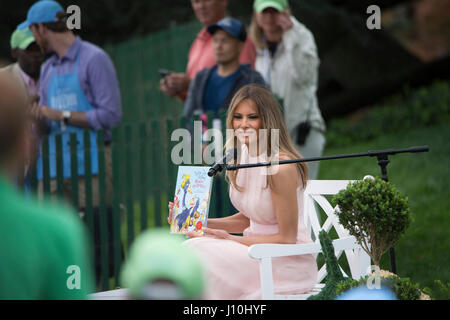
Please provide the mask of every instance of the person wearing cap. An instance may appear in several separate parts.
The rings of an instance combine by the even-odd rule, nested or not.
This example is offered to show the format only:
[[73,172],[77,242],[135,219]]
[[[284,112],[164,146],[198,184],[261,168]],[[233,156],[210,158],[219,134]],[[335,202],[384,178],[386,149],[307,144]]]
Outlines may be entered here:
[[[67,27],[67,15],[59,3],[51,0],[41,0],[32,5],[28,11],[26,20],[21,27],[29,27],[42,51],[46,54],[51,54],[50,58],[45,62],[41,69],[40,98],[39,103],[35,105],[37,118],[46,120],[50,126],[49,140],[51,189],[52,194],[56,194],[56,158],[55,135],[62,134],[63,146],[63,158],[64,190],[65,197],[71,201],[71,185],[70,148],[69,139],[71,133],[75,133],[78,141],[77,146],[79,202],[80,212],[85,205],[84,177],[85,173],[83,133],[85,129],[90,129],[90,143],[93,202],[94,207],[99,204],[98,185],[98,171],[97,130],[103,129],[105,133],[105,169],[106,173],[107,201],[110,196],[112,187],[111,174],[111,148],[109,144],[111,139],[110,127],[119,125],[122,114],[119,84],[114,66],[106,52],[99,47],[76,36]],[[42,155],[38,160],[37,176],[40,181],[39,190],[43,190]]]
[[[161,79],[160,86],[161,91],[167,95],[172,97],[176,97],[185,102],[189,87],[190,82],[200,70],[214,66],[216,63],[212,49],[213,45],[212,35],[207,31],[207,27],[211,24],[213,24],[226,17],[226,9],[228,4],[228,0],[191,0],[191,4],[196,17],[203,27],[196,37],[190,48],[188,55],[188,61],[185,73],[181,73],[173,72]],[[253,68],[256,56],[255,44],[248,36],[240,55],[240,59],[241,63],[249,63]]]
[[27,200],[21,191],[13,184],[14,176],[27,154],[27,142],[29,133],[28,100],[23,94],[23,86],[3,71],[0,75],[0,199],[1,206],[0,215],[0,299],[22,300],[35,299],[86,299],[86,295],[93,292],[92,269],[88,258],[90,248],[88,244],[86,230],[74,212],[65,205],[38,201],[33,197]]
[[[289,133],[298,150],[305,158],[321,156],[325,145],[325,135],[326,127],[319,108],[316,94],[318,83],[318,71],[319,61],[316,44],[313,35],[306,27],[290,14],[288,0],[255,0],[253,5],[254,11],[249,33],[254,41],[257,49],[257,55],[255,65],[255,69],[261,73],[273,92],[284,106],[284,116]],[[317,179],[319,167],[319,162],[308,162],[310,179]]]
[[[202,299],[205,287],[205,277],[203,264],[196,252],[190,248],[183,245],[184,236],[174,234],[169,234],[166,229],[161,228],[146,231],[139,235],[130,247],[130,254],[121,271],[121,282],[127,290],[126,295],[128,299],[162,300],[197,299]],[[102,299],[102,293],[91,295],[96,299]]]
[[29,98],[30,102],[34,98],[39,95],[39,86],[40,70],[41,66],[44,61],[44,56],[41,52],[39,47],[35,41],[32,33],[28,28],[23,29],[17,29],[12,33],[10,41],[11,49],[11,55],[17,62],[10,65],[0,70],[0,72],[10,72],[10,75],[18,81],[25,93]]
[[[32,111],[31,105],[33,101],[39,101],[39,89],[40,69],[45,58],[28,27],[23,29],[17,29],[12,33],[10,41],[11,49],[11,56],[18,61],[4,68],[0,69],[0,73],[5,73],[17,82],[22,91],[22,93],[27,99],[30,106],[29,110]],[[36,160],[38,153],[39,135],[45,132],[46,128],[42,122],[36,121],[30,125],[31,133],[29,143],[30,149],[25,165],[25,170],[24,174],[19,174],[17,183],[22,184],[22,178],[25,178],[25,185],[29,188],[29,173],[28,169],[30,164]]]
[[190,84],[187,99],[185,103],[183,115],[187,120],[188,129],[192,130],[192,124],[190,120],[194,113],[198,113],[213,112],[215,118],[217,118],[221,110],[226,110],[234,94],[242,87],[248,84],[258,84],[264,86],[265,83],[261,75],[248,64],[241,64],[239,58],[247,38],[245,27],[239,20],[230,17],[226,17],[217,23],[208,26],[207,31],[213,38],[213,45],[212,50],[217,64],[211,67],[199,71]]

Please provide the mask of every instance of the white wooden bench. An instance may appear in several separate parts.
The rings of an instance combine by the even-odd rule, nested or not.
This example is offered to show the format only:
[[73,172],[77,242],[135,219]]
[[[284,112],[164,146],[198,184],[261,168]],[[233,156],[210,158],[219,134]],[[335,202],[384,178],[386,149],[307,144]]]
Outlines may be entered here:
[[[315,243],[305,244],[258,244],[250,246],[248,250],[250,258],[259,259],[260,267],[261,291],[262,299],[268,300],[281,299],[305,299],[320,292],[325,285],[321,283],[326,275],[326,266],[324,265],[319,269],[317,283],[310,292],[298,295],[275,295],[272,272],[272,258],[297,255],[310,254],[318,255],[321,251],[321,247],[318,236],[321,230],[328,232],[333,226],[337,234],[338,238],[332,241],[337,259],[345,252],[346,259],[350,269],[350,276],[355,279],[359,279],[370,272],[370,258],[357,242],[355,238],[349,235],[348,231],[339,224],[338,217],[334,214],[334,209],[325,196],[328,195],[333,195],[346,188],[350,180],[310,180],[305,190],[303,199],[305,224],[308,230],[311,230],[311,235]],[[317,212],[315,203],[323,209],[326,215],[325,221],[320,224],[319,216]],[[341,270],[346,278],[348,275],[344,271],[340,265]]]

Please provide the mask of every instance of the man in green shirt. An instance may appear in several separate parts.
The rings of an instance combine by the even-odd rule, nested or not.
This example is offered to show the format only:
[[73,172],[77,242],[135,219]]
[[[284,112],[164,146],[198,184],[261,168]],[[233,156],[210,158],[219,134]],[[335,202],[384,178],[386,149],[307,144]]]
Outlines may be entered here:
[[65,206],[46,203],[39,203],[35,200],[27,200],[13,183],[18,164],[22,163],[27,151],[29,138],[27,102],[16,83],[4,75],[0,74],[0,299],[85,299],[87,294],[93,292],[93,278],[89,258],[90,252],[84,227],[75,213]]

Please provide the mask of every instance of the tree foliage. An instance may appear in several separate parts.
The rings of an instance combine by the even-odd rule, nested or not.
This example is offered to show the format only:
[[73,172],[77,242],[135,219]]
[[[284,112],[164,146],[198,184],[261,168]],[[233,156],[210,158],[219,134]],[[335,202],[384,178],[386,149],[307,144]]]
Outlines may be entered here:
[[394,245],[410,224],[410,220],[408,202],[407,198],[402,196],[392,183],[383,181],[378,177],[373,180],[367,179],[349,184],[346,189],[342,190],[332,198],[333,204],[340,206],[336,213],[340,222],[349,233],[354,236],[362,247],[370,256],[375,265],[379,266],[382,255],[390,248]]

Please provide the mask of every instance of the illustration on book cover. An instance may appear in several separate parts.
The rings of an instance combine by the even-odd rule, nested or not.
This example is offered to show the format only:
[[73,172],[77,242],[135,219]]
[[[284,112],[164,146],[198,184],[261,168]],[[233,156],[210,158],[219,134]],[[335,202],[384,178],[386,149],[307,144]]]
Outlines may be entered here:
[[211,189],[212,185],[212,178],[206,174],[211,167],[187,166],[179,166],[175,191],[173,213],[173,217],[170,226],[170,233],[183,233],[193,231],[203,235],[203,229],[207,224]]

